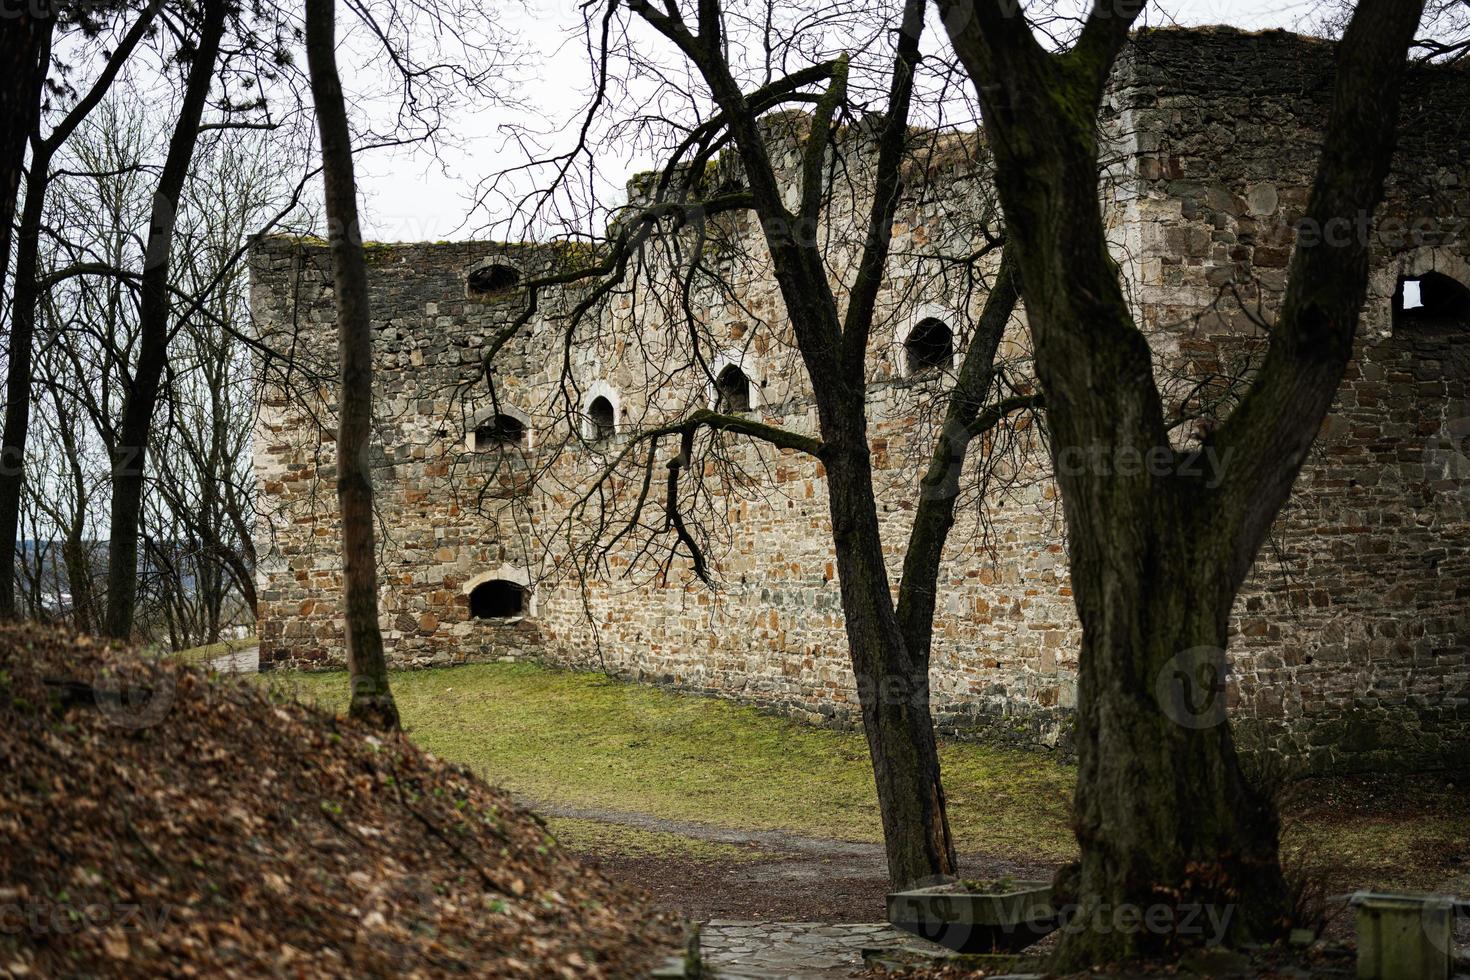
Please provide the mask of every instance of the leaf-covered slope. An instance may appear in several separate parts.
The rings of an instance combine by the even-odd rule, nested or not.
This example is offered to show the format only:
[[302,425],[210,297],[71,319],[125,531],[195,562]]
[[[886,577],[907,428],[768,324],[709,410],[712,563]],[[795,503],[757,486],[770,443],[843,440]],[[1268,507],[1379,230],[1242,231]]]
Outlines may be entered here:
[[0,975],[191,975],[596,977],[637,976],[675,947],[679,929],[650,910],[646,897],[611,883],[558,848],[538,819],[461,767],[443,763],[399,736],[377,737],[314,708],[276,699],[258,686],[53,632],[8,627],[0,635]]

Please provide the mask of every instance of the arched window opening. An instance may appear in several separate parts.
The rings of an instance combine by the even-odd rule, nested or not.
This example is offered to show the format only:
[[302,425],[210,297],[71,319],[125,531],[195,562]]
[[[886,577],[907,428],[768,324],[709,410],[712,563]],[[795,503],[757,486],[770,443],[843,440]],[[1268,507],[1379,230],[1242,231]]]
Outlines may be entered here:
[[1395,292],[1393,310],[1395,322],[1441,322],[1470,320],[1470,288],[1447,275],[1429,271],[1420,276],[1400,278]]
[[938,370],[948,369],[952,364],[954,350],[952,333],[946,324],[935,318],[927,318],[917,323],[904,342],[907,374],[912,376]]
[[732,364],[722,370],[716,380],[716,407],[718,411],[726,414],[746,412],[751,410],[750,382],[744,372],[737,366]]
[[507,414],[498,414],[476,427],[474,434],[474,450],[479,451],[487,451],[500,446],[517,446],[524,443],[526,432],[525,425],[519,420]]
[[616,427],[615,411],[611,402],[606,396],[598,396],[592,400],[587,409],[587,416],[589,424],[589,437],[591,442],[604,442],[615,434]]
[[525,615],[527,589],[520,584],[503,579],[494,579],[477,585],[468,595],[469,610],[473,619],[507,619]]
[[472,270],[467,277],[467,287],[472,298],[493,298],[517,288],[521,280],[521,273],[512,266],[504,264],[490,264]]

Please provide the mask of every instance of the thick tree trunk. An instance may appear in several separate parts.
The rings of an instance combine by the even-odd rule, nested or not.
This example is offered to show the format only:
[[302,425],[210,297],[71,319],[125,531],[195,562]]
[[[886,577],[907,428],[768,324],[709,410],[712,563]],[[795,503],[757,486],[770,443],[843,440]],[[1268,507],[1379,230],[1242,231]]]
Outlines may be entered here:
[[[1274,938],[1287,926],[1286,892],[1278,861],[1278,826],[1273,804],[1242,776],[1225,713],[1226,627],[1234,591],[1220,588],[1221,558],[1202,547],[1209,530],[1191,523],[1176,487],[1156,486],[1122,503],[1093,496],[1076,507],[1068,500],[1072,585],[1084,626],[1079,663],[1077,728],[1079,763],[1074,822],[1082,856],[1080,867],[1062,880],[1062,901],[1075,904],[1075,918],[1062,946],[1063,962],[1083,965],[1156,954],[1185,944]],[[1070,516],[1079,510],[1096,515],[1083,521]],[[1073,486],[1072,501],[1087,492]]]
[[880,809],[890,882],[896,889],[957,873],[957,861],[948,821],[930,710],[927,657],[913,657],[903,637],[893,603],[877,518],[868,447],[860,409],[851,413],[847,433],[825,440],[829,500],[849,654],[855,674]]
[[[36,302],[35,279],[42,198],[49,161],[44,153],[38,154],[42,175],[29,181],[9,319],[5,420],[0,445],[0,619],[14,619],[19,613],[16,597],[16,549],[19,535],[20,503],[24,477],[24,453],[29,422],[32,350]],[[38,125],[41,91],[47,74],[54,16],[36,17],[28,6],[0,24],[0,59],[13,83],[0,88],[0,284],[9,268],[13,227],[27,144]]]
[[225,27],[227,8],[224,0],[207,0],[183,99],[154,197],[141,286],[138,358],[124,402],[117,442],[112,448],[112,490],[106,622],[106,635],[125,640],[131,637],[137,597],[138,541],[146,467],[146,452],[167,355],[171,307],[169,291],[170,257],[179,203],[198,140],[201,121]]
[[[1074,811],[1082,862],[1058,877],[1058,891],[1076,915],[1053,964],[1062,970],[1150,955],[1178,945],[1272,939],[1287,925],[1286,891],[1279,867],[1275,809],[1241,774],[1223,704],[1226,626],[1234,598],[1297,473],[1345,369],[1365,288],[1368,243],[1298,250],[1269,354],[1248,395],[1208,447],[1230,465],[1218,488],[1184,475],[1165,428],[1147,341],[1132,321],[1106,242],[1097,186],[1096,113],[1111,64],[1125,41],[1128,21],[1109,5],[1095,8],[1075,49],[1062,55],[1046,53],[1000,0],[951,2],[945,22],[981,97],[1011,249],[1022,270],[1040,380],[1046,394],[1054,468],[1064,504],[1074,596],[1083,630],[1078,689],[1079,779]],[[1418,8],[1405,0],[1362,0],[1341,46],[1335,100],[1308,214],[1321,227],[1375,208],[1391,156],[1400,76]]]
[[306,0],[306,48],[322,148],[322,163],[339,335],[340,380],[338,397],[337,486],[342,532],[346,648],[352,687],[350,716],[385,730],[399,727],[398,711],[390,690],[378,612],[372,476],[369,457],[372,420],[373,347],[365,261],[359,227],[350,133],[335,55],[333,0]]
[[0,19],[0,64],[9,83],[0,88],[0,271],[8,270],[13,226],[27,144],[37,122],[40,104],[40,93],[49,65],[50,36],[54,26],[54,18],[45,3],[20,4]]

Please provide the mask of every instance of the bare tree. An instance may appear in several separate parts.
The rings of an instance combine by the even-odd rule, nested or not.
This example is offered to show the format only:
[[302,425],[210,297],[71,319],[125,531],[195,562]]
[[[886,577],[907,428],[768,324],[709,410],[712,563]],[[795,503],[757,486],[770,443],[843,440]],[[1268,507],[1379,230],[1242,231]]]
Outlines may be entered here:
[[[1084,917],[1125,906],[1204,902],[1231,906],[1230,940],[1268,939],[1280,933],[1286,912],[1273,805],[1241,774],[1228,724],[1195,729],[1172,723],[1153,696],[1154,678],[1185,655],[1184,669],[1223,675],[1227,624],[1233,601],[1290,490],[1343,376],[1366,291],[1368,241],[1351,235],[1344,245],[1296,248],[1268,351],[1249,391],[1204,445],[1232,463],[1218,488],[1160,465],[1132,471],[1056,465],[1066,518],[1072,586],[1083,629],[1078,696],[1079,775],[1074,818],[1083,860],[1058,880],[1062,893],[1075,895]],[[1044,49],[1015,7],[1000,0],[942,0],[946,28],[980,95],[1009,242],[1024,281],[1039,378],[1046,396],[1054,462],[1078,451],[1174,460],[1146,340],[1133,321],[1107,242],[1099,200],[1097,114],[1109,72],[1142,5],[1095,4],[1075,45],[1059,54]],[[1361,0],[1339,47],[1333,104],[1305,219],[1319,228],[1374,212],[1393,152],[1401,78],[1422,3],[1402,0]],[[1150,931],[1079,929],[1066,934],[1057,954],[1063,968],[1150,954],[1172,938]]]
[[390,687],[378,615],[378,587],[374,527],[372,475],[369,456],[373,411],[373,341],[368,298],[367,274],[357,210],[352,143],[335,53],[335,0],[306,0],[306,49],[320,136],[339,340],[338,426],[336,443],[337,493],[341,518],[346,647],[351,686],[350,716],[382,729],[396,729],[400,722]]
[[[160,7],[160,0],[151,0],[104,59],[103,66],[88,90],[61,117],[49,134],[43,134],[43,119],[40,111],[30,115],[34,122],[28,134],[31,158],[25,185],[13,286],[8,350],[4,430],[0,440],[0,544],[0,619],[16,616],[14,554],[24,476],[24,461],[30,417],[33,349],[37,309],[42,290],[38,275],[41,233],[51,162],[68,138],[108,92],[125,62],[152,28]],[[44,32],[37,70],[44,76],[50,64],[51,32]]]
[[[651,143],[660,163],[597,244],[597,262],[568,261],[523,283],[531,302],[488,343],[485,356],[492,405],[502,398],[494,367],[546,301],[560,293],[565,305],[547,313],[561,335],[559,408],[578,446],[597,440],[574,367],[589,345],[625,346],[640,362],[642,416],[577,495],[560,533],[587,538],[566,543],[584,580],[649,564],[662,580],[677,554],[706,582],[717,577],[707,553],[723,522],[709,480],[749,492],[766,457],[741,452],[741,444],[809,457],[824,469],[846,636],[876,783],[890,876],[896,886],[957,871],[931,717],[928,674],[937,580],[960,494],[957,486],[973,447],[1000,436],[1010,416],[1040,403],[1023,385],[1011,386],[997,352],[1019,292],[1017,279],[986,221],[982,195],[975,196],[976,220],[950,240],[916,248],[938,273],[895,296],[890,262],[895,216],[925,207],[929,175],[949,167],[984,169],[983,154],[971,135],[912,125],[926,3],[916,0],[878,12],[831,7],[754,13],[708,1],[691,10],[637,1],[607,3],[589,26],[597,88],[578,149],[549,163],[568,200],[596,181],[572,174],[608,102],[651,106],[609,125],[642,149]],[[951,278],[960,308],[979,314],[955,340],[960,349],[922,390],[930,440],[919,485],[897,490],[913,499],[914,519],[897,583],[884,558],[869,430],[869,362],[884,326],[937,276]],[[738,383],[728,393],[711,306],[737,311],[770,359],[792,378],[781,387],[815,403],[814,432],[762,417]],[[780,301],[774,310],[741,306],[741,284],[773,276]],[[590,312],[647,307],[648,317],[615,315],[605,327]],[[521,206],[560,218],[544,189]],[[921,85],[941,93],[949,84],[940,62]]]
[[[1421,61],[1448,64],[1459,62],[1470,54],[1470,0],[1426,0],[1419,28],[1410,49],[1411,55]],[[1304,20],[1306,29],[1326,37],[1340,38],[1350,21],[1356,5],[1352,0],[1317,0]]]
[[181,195],[197,145],[204,111],[226,29],[229,7],[226,0],[204,0],[180,108],[154,195],[140,288],[139,343],[136,363],[127,384],[117,442],[112,447],[113,482],[111,508],[106,634],[121,639],[131,639],[138,567],[138,528],[141,516],[147,448],[163,372],[167,361],[172,305],[169,278],[174,233]]
[[[228,129],[207,125],[181,197],[169,289],[175,312],[170,325],[169,354],[152,431],[140,526],[139,595],[134,634],[144,642],[190,646],[213,641],[221,628],[249,622],[253,615],[255,488],[248,443],[264,376],[256,366],[278,374],[290,355],[250,358],[262,348],[249,321],[243,257],[253,234],[292,210],[300,187],[282,178],[304,162],[278,131]],[[106,540],[110,467],[130,364],[139,342],[138,293],[143,257],[137,249],[153,210],[154,176],[173,122],[134,96],[130,80],[100,104],[56,159],[44,224],[41,320],[34,390],[46,407],[32,441],[25,497],[52,519],[46,532],[62,539],[71,584],[72,622],[83,629],[101,627],[96,603],[105,599]]]

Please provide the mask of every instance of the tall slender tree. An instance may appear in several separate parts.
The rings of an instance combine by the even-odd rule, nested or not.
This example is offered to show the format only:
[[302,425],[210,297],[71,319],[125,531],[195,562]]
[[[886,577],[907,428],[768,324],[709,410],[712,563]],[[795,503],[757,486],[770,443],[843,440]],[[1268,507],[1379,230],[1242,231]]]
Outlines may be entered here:
[[336,442],[337,492],[341,522],[346,648],[351,687],[350,716],[381,729],[397,729],[400,719],[390,688],[378,612],[378,592],[370,447],[373,412],[373,348],[366,265],[359,223],[351,136],[335,53],[335,0],[305,0],[305,30],[308,65],[319,130],[339,339],[338,429]]
[[[1286,910],[1274,806],[1242,775],[1228,724],[1191,728],[1172,722],[1155,698],[1155,679],[1172,666],[1223,677],[1228,618],[1236,595],[1289,492],[1344,374],[1366,290],[1369,243],[1361,236],[1294,250],[1285,294],[1262,368],[1230,417],[1206,441],[1206,449],[1231,462],[1218,487],[1178,474],[1176,467],[1092,468],[1059,464],[1080,450],[1085,458],[1175,459],[1152,372],[1150,347],[1133,320],[1105,238],[1098,184],[1097,116],[1107,78],[1142,4],[1097,2],[1074,47],[1056,54],[1040,45],[1015,5],[1004,0],[940,0],[946,27],[980,97],[1011,251],[1021,271],[1066,521],[1072,584],[1083,631],[1078,690],[1079,770],[1074,819],[1082,860],[1058,882],[1078,900],[1084,923],[1118,909],[1199,901],[1230,909],[1230,939],[1269,938],[1283,928]],[[1305,219],[1321,229],[1372,214],[1380,199],[1394,146],[1401,77],[1423,0],[1361,0],[1338,48],[1333,101]],[[1080,928],[1068,932],[1059,949],[1060,967],[1109,962],[1148,953],[1177,938],[1168,931]]]
[[181,193],[192,163],[229,13],[228,0],[204,0],[196,43],[190,59],[184,93],[154,197],[140,285],[138,357],[128,382],[117,439],[111,450],[113,472],[107,597],[106,634],[119,639],[131,638],[137,595],[138,545],[148,441],[164,369],[172,321],[170,283],[171,255]]

